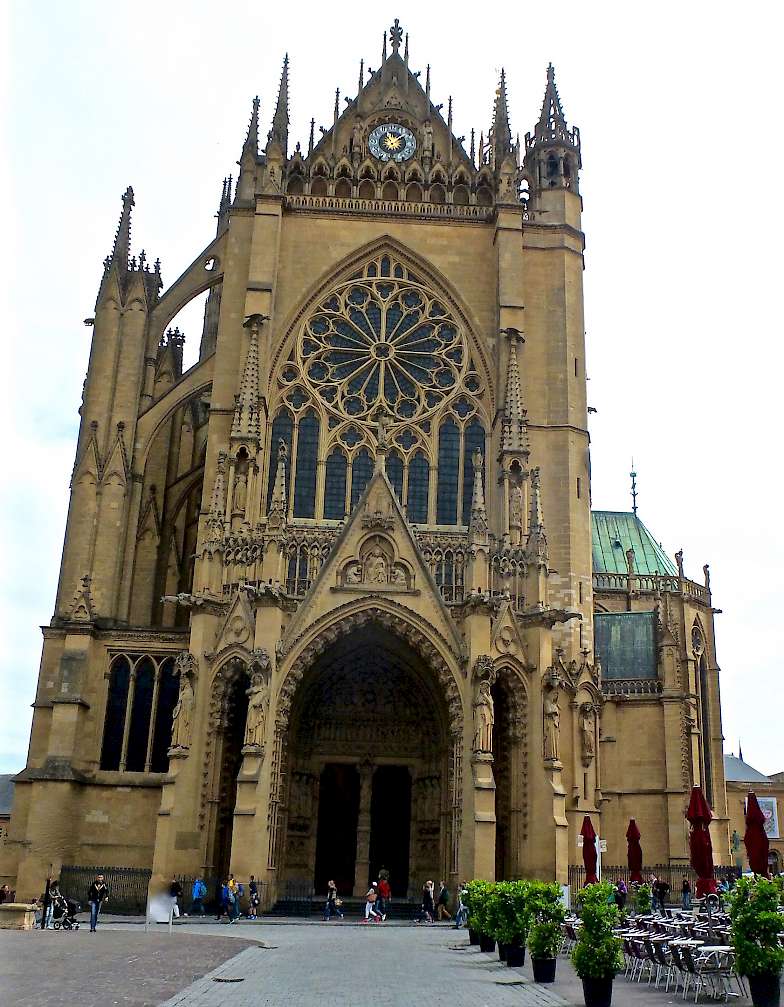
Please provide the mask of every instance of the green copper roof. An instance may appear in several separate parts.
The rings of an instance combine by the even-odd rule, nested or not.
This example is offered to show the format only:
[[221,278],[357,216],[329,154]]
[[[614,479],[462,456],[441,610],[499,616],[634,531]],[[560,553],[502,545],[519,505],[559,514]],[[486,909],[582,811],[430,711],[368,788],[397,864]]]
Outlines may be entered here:
[[594,573],[627,573],[626,551],[632,547],[634,551],[634,572],[638,574],[656,574],[677,576],[677,568],[655,540],[640,519],[630,512],[592,511],[592,545]]

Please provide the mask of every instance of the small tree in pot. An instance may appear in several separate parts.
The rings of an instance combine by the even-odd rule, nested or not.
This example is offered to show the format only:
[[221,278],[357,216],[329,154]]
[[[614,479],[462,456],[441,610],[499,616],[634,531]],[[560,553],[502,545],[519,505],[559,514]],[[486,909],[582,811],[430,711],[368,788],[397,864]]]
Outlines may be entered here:
[[555,976],[557,956],[563,939],[562,928],[565,913],[560,886],[556,883],[535,882],[530,882],[528,911],[531,922],[528,934],[528,946],[531,957],[534,981],[541,983],[553,983]]
[[587,886],[578,894],[577,899],[582,923],[572,955],[572,960],[575,970],[582,981],[586,1007],[610,1007],[612,996],[612,986],[615,975],[623,968],[622,943],[613,933],[613,927],[619,919],[619,911],[613,900],[613,886],[605,881]]
[[520,880],[515,882],[506,882],[501,886],[499,914],[501,922],[500,939],[505,945],[505,959],[508,967],[520,967],[524,964],[526,940],[530,922],[529,894],[532,882]]
[[469,883],[468,887],[469,907],[469,929],[479,936],[479,944],[482,951],[491,952],[495,949],[495,939],[491,934],[488,915],[490,908],[491,893],[494,886],[490,881],[474,880]]
[[780,1000],[780,974],[784,965],[784,951],[779,942],[778,934],[784,930],[784,915],[778,911],[781,889],[779,883],[760,877],[739,879],[729,897],[732,926],[732,941],[736,956],[736,966],[738,973],[748,977],[752,1000],[756,1007],[778,1007]]

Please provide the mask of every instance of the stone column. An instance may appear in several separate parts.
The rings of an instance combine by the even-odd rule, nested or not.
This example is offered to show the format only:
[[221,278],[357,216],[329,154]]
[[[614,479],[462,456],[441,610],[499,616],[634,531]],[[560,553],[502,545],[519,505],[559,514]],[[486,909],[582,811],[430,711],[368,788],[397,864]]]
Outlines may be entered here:
[[354,885],[353,896],[364,896],[367,890],[369,871],[372,784],[375,767],[369,760],[358,765],[360,781],[360,788]]

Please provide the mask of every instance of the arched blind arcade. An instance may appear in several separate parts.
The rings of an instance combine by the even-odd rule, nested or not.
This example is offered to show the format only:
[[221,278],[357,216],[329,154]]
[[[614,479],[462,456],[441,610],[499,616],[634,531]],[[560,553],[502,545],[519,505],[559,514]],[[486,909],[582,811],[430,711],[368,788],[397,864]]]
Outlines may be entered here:
[[288,356],[279,364],[275,377],[267,455],[267,510],[274,482],[279,439],[286,441],[294,475],[288,473],[287,501],[290,519],[310,518],[340,521],[355,507],[372,474],[381,426],[387,443],[387,475],[410,520],[421,525],[468,525],[473,479],[471,452],[485,443],[484,384],[473,362],[464,326],[445,300],[416,272],[390,254],[379,254],[349,279],[337,285],[306,315]]

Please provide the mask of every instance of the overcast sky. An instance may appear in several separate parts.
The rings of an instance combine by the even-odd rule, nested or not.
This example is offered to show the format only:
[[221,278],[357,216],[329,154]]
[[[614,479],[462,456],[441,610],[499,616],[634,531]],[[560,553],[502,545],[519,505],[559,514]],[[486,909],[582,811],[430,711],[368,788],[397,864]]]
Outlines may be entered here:
[[[433,101],[453,95],[456,134],[488,128],[497,74],[506,67],[513,130],[524,134],[538,119],[548,61],[553,61],[567,118],[581,128],[586,259],[585,286],[591,428],[594,508],[628,509],[631,457],[639,474],[640,515],[670,556],[683,547],[687,575],[701,580],[703,563],[710,562],[719,646],[725,745],[767,774],[783,770],[781,667],[782,488],[780,434],[784,374],[781,343],[782,127],[780,3],[559,3],[346,5],[189,2],[10,2],[3,3],[0,48],[3,218],[1,308],[5,326],[5,394],[0,401],[4,458],[1,508],[0,773],[23,768],[41,646],[40,629],[52,617],[78,420],[77,413],[92,333],[81,321],[92,314],[104,257],[110,249],[124,188],[132,183],[136,196],[132,245],[161,260],[167,286],[212,238],[221,178],[236,168],[253,96],[259,93],[267,131],[285,51],[291,55],[291,138],[306,145],[309,120],[330,124],[335,88],[353,97],[360,64],[379,66],[382,32],[397,14],[409,34],[412,69],[432,65]],[[198,341],[198,307],[183,320],[191,357]]]

